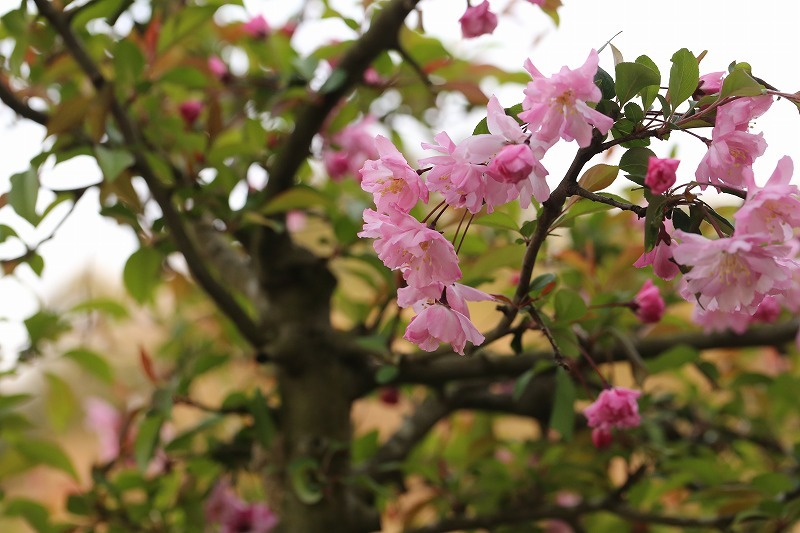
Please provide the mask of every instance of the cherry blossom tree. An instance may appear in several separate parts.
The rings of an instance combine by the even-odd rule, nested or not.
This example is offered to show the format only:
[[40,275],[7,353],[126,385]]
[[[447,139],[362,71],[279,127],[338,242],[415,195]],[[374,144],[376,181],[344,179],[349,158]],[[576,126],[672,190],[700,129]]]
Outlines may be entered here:
[[[549,74],[536,68],[534,56],[513,72],[459,58],[425,32],[426,3],[413,0],[366,1],[358,19],[341,13],[328,1],[305,3],[285,25],[222,0],[162,2],[31,0],[3,15],[0,36],[8,44],[0,73],[0,100],[21,118],[46,127],[47,141],[26,171],[13,175],[0,205],[17,216],[0,233],[25,251],[1,259],[6,277],[25,266],[41,276],[40,244],[54,238],[87,190],[99,191],[99,212],[136,234],[141,247],[128,258],[123,275],[127,299],[92,298],[69,309],[42,308],[25,322],[29,345],[4,380],[38,367],[46,372],[47,416],[40,420],[25,409],[31,394],[0,394],[0,480],[10,493],[2,503],[3,516],[23,518],[35,531],[412,532],[478,531],[786,531],[800,516],[796,343],[800,302],[800,191],[791,182],[793,160],[783,155],[771,177],[759,176],[752,164],[768,152],[770,131],[754,131],[753,121],[769,112],[796,116],[800,96],[759,77],[759,65],[733,61],[727,71],[704,73],[704,50],[679,49],[665,74],[647,54],[628,62],[610,42],[579,53],[582,60]],[[121,370],[92,338],[71,335],[83,319],[128,321],[143,311],[165,335],[159,344],[128,338],[138,358],[136,367]],[[14,493],[14,481],[36,466],[70,477],[70,489],[53,505]],[[468,40],[494,32],[503,13],[487,0],[467,3],[448,21]],[[40,179],[46,165],[87,157],[99,167],[97,182],[69,190]],[[479,117],[468,137],[437,129],[429,112],[454,93]],[[343,22],[355,35],[301,54],[295,32],[329,18]],[[84,416],[98,448],[91,467],[80,468],[65,437]],[[662,148],[679,136],[704,144],[705,156],[693,162]],[[508,2],[520,12],[543,11],[557,24],[559,0]],[[519,90],[507,107],[481,83],[489,76]],[[412,117],[427,133],[420,146],[410,145],[397,117]],[[572,149],[574,159],[562,167],[551,159],[554,147]],[[81,372],[74,381],[46,369],[64,363]],[[56,228],[34,244],[20,228]],[[365,408],[382,413],[371,426],[358,418]]]

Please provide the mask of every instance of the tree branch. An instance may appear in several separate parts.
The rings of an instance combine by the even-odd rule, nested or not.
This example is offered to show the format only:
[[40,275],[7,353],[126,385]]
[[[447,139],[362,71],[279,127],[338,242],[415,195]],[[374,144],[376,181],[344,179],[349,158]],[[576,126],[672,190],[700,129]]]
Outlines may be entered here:
[[[363,73],[382,51],[397,48],[397,35],[406,17],[420,0],[392,0],[373,18],[370,28],[346,52],[316,98],[301,109],[296,120],[294,129],[280,150],[276,160],[269,172],[270,178],[265,190],[267,200],[286,190],[292,186],[297,171],[308,156],[311,142],[336,104],[363,78]],[[341,78],[341,82],[335,83],[337,78]],[[327,84],[329,90],[324,90]]]
[[11,89],[4,76],[0,76],[0,100],[18,115],[45,126],[50,118],[47,114],[33,109],[20,99],[16,95]]
[[[258,348],[263,342],[263,334],[261,330],[224,286],[218,282],[207,267],[199,250],[198,244],[193,241],[186,228],[182,216],[172,202],[170,193],[160,180],[150,165],[142,148],[143,145],[141,135],[123,107],[116,98],[111,98],[110,108],[113,116],[119,127],[127,147],[135,158],[134,166],[146,182],[154,199],[161,209],[167,226],[171,231],[173,240],[178,250],[184,255],[189,269],[196,281],[234,323],[246,339]],[[65,45],[83,71],[89,78],[96,90],[101,90],[108,83],[82,44],[73,32],[65,15],[57,10],[48,0],[34,0],[41,15],[47,19],[61,36]]]
[[621,210],[633,211],[640,218],[644,218],[646,211],[646,207],[639,206],[634,204],[620,202],[612,198],[594,193],[585,189],[576,183],[573,183],[569,190],[570,195],[576,195],[595,202],[601,203],[615,207]]

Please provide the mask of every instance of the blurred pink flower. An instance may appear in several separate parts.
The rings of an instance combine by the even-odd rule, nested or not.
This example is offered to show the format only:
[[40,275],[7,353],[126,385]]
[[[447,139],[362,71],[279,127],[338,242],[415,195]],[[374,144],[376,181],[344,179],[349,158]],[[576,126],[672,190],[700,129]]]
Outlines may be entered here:
[[583,411],[587,419],[589,427],[593,428],[592,437],[593,442],[598,449],[607,446],[611,440],[611,428],[618,428],[623,429],[637,427],[640,423],[637,400],[641,392],[621,387],[616,387],[603,390],[594,402]]
[[325,146],[322,153],[322,158],[327,172],[332,180],[338,181],[349,175],[359,177],[359,171],[364,165],[367,160],[380,158],[375,142],[375,135],[370,130],[377,121],[375,117],[368,115],[360,120],[349,124],[326,140]]
[[645,179],[645,183],[650,189],[653,194],[659,195],[663,193],[675,184],[676,180],[676,171],[680,161],[676,159],[666,158],[663,159],[655,157],[650,157],[648,161],[648,167]]
[[465,38],[472,38],[487,34],[491,34],[495,29],[498,23],[497,15],[490,11],[490,6],[488,0],[484,0],[482,3],[476,6],[468,6],[465,12],[459,20],[461,25],[462,35]]
[[661,320],[665,310],[665,303],[661,296],[659,289],[653,284],[652,280],[648,279],[637,294],[633,302],[635,315],[644,323],[655,323]]
[[240,499],[227,481],[220,480],[215,485],[205,503],[205,516],[208,523],[220,525],[220,533],[268,533],[278,524],[279,520],[270,507],[263,503],[247,503]]
[[241,29],[252,38],[258,39],[262,39],[269,35],[270,31],[270,27],[263,15],[259,14],[242,25]]
[[594,83],[594,77],[598,68],[599,58],[595,49],[591,51],[584,65],[575,70],[564,67],[550,78],[546,77],[537,70],[529,59],[525,61],[525,67],[533,79],[524,90],[525,97],[522,103],[524,111],[518,115],[524,121],[529,123],[529,129],[536,132],[535,136],[547,144],[553,144],[559,137],[567,141],[576,140],[581,148],[590,145],[593,126],[605,135],[613,125],[613,119],[588,106],[587,103],[598,102],[602,96],[600,90]]
[[415,206],[420,199],[424,202],[428,202],[428,190],[418,173],[409,166],[406,160],[390,140],[385,137],[378,135],[375,139],[375,145],[378,149],[379,159],[365,161],[363,168],[359,171],[361,178],[361,187],[364,191],[372,193],[374,201],[379,212],[386,212],[391,204],[403,211],[408,212]]
[[178,108],[180,114],[187,126],[192,126],[199,116],[203,108],[203,102],[196,100],[190,100],[181,103]]
[[473,345],[478,346],[484,341],[484,337],[471,322],[469,318],[447,306],[437,303],[422,310],[419,314],[412,318],[403,337],[426,351],[435,351],[441,342],[450,343],[454,351],[464,356],[465,342],[470,341]]
[[217,56],[211,56],[208,60],[208,67],[210,72],[218,79],[224,82],[229,79],[230,75],[227,65]]
[[120,443],[123,418],[121,414],[116,408],[106,401],[96,397],[89,397],[84,400],[85,418],[85,426],[96,434],[99,446],[98,453],[98,458],[101,463],[106,463],[114,460],[120,455]]

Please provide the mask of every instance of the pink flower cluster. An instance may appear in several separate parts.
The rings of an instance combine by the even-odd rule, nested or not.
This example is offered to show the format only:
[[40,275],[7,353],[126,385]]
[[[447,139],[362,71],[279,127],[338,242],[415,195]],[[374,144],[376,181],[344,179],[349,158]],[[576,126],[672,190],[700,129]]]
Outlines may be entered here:
[[240,532],[257,533],[268,533],[278,524],[279,520],[270,507],[263,503],[246,503],[237,496],[230,484],[224,481],[219,481],[214,487],[205,504],[205,514],[207,521],[211,524],[219,524],[221,533],[236,533]]
[[602,391],[594,402],[583,411],[587,419],[588,425],[592,430],[592,440],[596,448],[600,449],[609,446],[613,439],[611,430],[615,428],[624,429],[637,427],[641,423],[637,401],[641,392],[621,387],[616,387]]
[[[429,192],[439,193],[449,207],[464,209],[475,215],[485,208],[489,214],[496,207],[518,199],[523,208],[529,207],[532,198],[544,203],[551,195],[546,179],[548,173],[540,161],[548,150],[559,138],[577,139],[580,146],[588,146],[594,127],[606,134],[613,123],[612,119],[594,110],[590,105],[602,97],[593,80],[598,68],[598,54],[592,50],[585,64],[575,71],[565,68],[551,78],[546,78],[528,61],[526,67],[534,78],[526,89],[520,121],[507,113],[493,95],[487,106],[486,133],[471,136],[457,144],[444,132],[435,135],[435,144],[423,143],[422,147],[438,153],[418,161],[424,170],[415,171],[388,139],[378,136],[374,142],[378,153],[362,161],[360,173],[362,188],[373,195],[376,208],[364,210],[364,227],[358,236],[375,239],[374,245],[379,257],[387,267],[400,271],[407,285],[398,290],[398,304],[402,307],[413,307],[418,313],[408,326],[405,337],[425,350],[435,350],[441,342],[450,343],[455,351],[463,354],[467,340],[477,346],[485,340],[471,322],[466,302],[493,299],[486,293],[457,284],[461,274],[455,248],[441,233],[417,220],[408,213],[418,201],[428,202]],[[335,178],[346,173],[365,152],[361,150],[358,157],[352,157],[348,145],[363,146],[364,133],[354,125],[331,140],[342,149],[325,153],[324,159],[330,175]],[[462,21],[465,26],[482,24],[484,29],[492,25],[487,2],[469,8]],[[425,182],[419,176],[428,173]]]

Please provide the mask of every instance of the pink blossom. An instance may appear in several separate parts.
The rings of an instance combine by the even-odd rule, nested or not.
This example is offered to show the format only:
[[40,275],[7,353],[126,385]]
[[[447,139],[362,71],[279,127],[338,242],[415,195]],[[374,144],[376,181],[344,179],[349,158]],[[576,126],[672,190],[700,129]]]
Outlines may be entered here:
[[95,397],[90,397],[85,400],[84,405],[86,414],[85,423],[86,427],[95,433],[99,442],[98,458],[100,462],[105,463],[116,459],[120,453],[120,443],[123,418],[119,411],[106,401]]
[[748,187],[747,197],[742,207],[735,213],[734,217],[737,223],[736,228],[736,233],[757,233],[765,235],[768,240],[775,242],[784,242],[792,238],[796,228],[800,227],[800,192],[796,186],[790,184],[793,168],[791,157],[785,156],[779,161],[775,170],[764,187],[759,187],[754,183]]
[[730,237],[711,240],[699,235],[678,231],[674,235],[681,243],[673,249],[673,257],[680,264],[693,267],[691,271],[684,275],[680,291],[682,296],[689,301],[697,300],[705,310],[719,310],[723,312],[744,311],[753,312],[766,295],[779,293],[790,285],[793,271],[797,269],[797,263],[787,257],[790,250],[788,246],[764,244],[763,237],[756,235],[734,235]]
[[490,11],[490,6],[488,0],[484,0],[482,3],[476,6],[468,6],[465,12],[459,20],[461,25],[462,35],[465,38],[472,38],[487,34],[491,34],[496,28],[498,21],[497,17],[494,13]]
[[752,165],[755,159],[763,154],[767,146],[762,134],[752,134],[747,131],[750,121],[764,113],[772,103],[771,96],[750,98],[741,98],[718,108],[717,115],[712,133],[712,141],[708,150],[698,166],[695,175],[700,184],[727,185],[741,189],[753,182]]
[[732,311],[726,311],[703,309],[699,305],[695,305],[691,318],[694,323],[701,326],[706,333],[732,331],[738,334],[744,333],[747,329],[752,320],[751,314],[747,311],[742,310]]
[[530,130],[536,131],[536,137],[548,144],[553,144],[558,137],[568,141],[575,139],[580,147],[586,147],[591,143],[592,125],[605,135],[613,125],[613,119],[588,106],[587,103],[598,102],[602,96],[600,90],[594,83],[594,77],[598,69],[599,59],[597,52],[592,50],[584,65],[575,70],[564,67],[550,78],[543,76],[534,66],[530,60],[526,60],[525,67],[533,78],[524,91],[525,97],[522,104],[524,111],[518,115],[523,121],[528,122]]
[[220,525],[220,533],[235,533],[239,532],[258,533],[268,533],[278,524],[279,520],[272,510],[265,503],[247,503],[240,499],[227,481],[218,481],[212,490],[205,504],[205,518],[210,523]]
[[772,323],[777,320],[781,313],[781,308],[780,304],[775,296],[766,296],[761,302],[752,317],[754,322]]
[[653,272],[660,278],[668,281],[674,278],[680,271],[678,265],[672,261],[672,253],[674,248],[677,244],[670,236],[668,232],[673,229],[670,221],[665,221],[661,229],[655,245],[651,251],[643,253],[633,266],[637,268],[653,265]]
[[419,200],[428,201],[428,190],[418,173],[409,166],[406,160],[389,139],[379,135],[374,141],[381,159],[366,161],[360,172],[362,189],[373,194],[373,199],[379,211],[386,212],[390,204],[394,204],[400,209],[406,212],[410,211]]
[[286,228],[288,231],[293,233],[301,231],[306,227],[307,221],[307,217],[305,212],[301,210],[291,210],[286,213]]
[[649,278],[644,284],[634,299],[634,310],[638,318],[644,323],[655,323],[660,321],[665,311],[665,303],[661,296],[659,289],[653,283]]
[[370,131],[376,122],[375,117],[370,115],[348,125],[327,139],[322,154],[323,162],[327,172],[332,180],[338,181],[349,175],[359,176],[359,171],[364,165],[367,160],[380,158],[375,142],[375,135]]
[[589,427],[593,428],[592,439],[596,447],[600,448],[609,445],[611,438],[610,429],[615,428],[625,429],[637,427],[640,423],[637,400],[641,392],[621,387],[615,387],[610,389],[603,390],[595,401],[583,411]]
[[663,159],[655,157],[650,157],[648,161],[648,167],[645,179],[645,183],[650,189],[652,193],[657,195],[662,194],[675,184],[676,180],[676,171],[680,161],[676,159],[666,158]]
[[270,31],[270,27],[263,15],[260,14],[255,17],[251,18],[248,22],[244,23],[241,28],[246,34],[255,39],[262,39],[269,35]]
[[721,71],[713,72],[700,76],[696,93],[700,93],[701,96],[715,94],[720,92],[725,72]]
[[388,268],[401,271],[405,279],[410,286],[424,287],[438,283],[449,285],[462,277],[453,245],[439,232],[429,228],[415,218],[393,206],[389,206],[388,214],[380,214],[370,209],[365,210],[363,231],[357,234],[361,237],[375,238],[374,247],[379,257]]
[[181,103],[178,108],[180,114],[187,126],[193,125],[199,116],[203,108],[202,102],[195,100],[190,100]]
[[413,317],[406,330],[404,338],[426,351],[435,351],[441,342],[450,343],[454,351],[464,356],[465,342],[470,341],[473,345],[478,346],[484,341],[484,337],[471,322],[469,318],[447,306],[440,304],[435,304],[425,308],[417,315]]
[[208,67],[210,72],[218,79],[222,81],[226,81],[230,78],[230,74],[227,65],[217,56],[211,56],[208,60]]
[[379,395],[379,398],[382,403],[386,405],[398,405],[400,398],[400,394],[399,389],[395,386],[388,386],[382,388]]
[[541,7],[542,6],[545,4],[545,0],[526,0],[530,3]]

